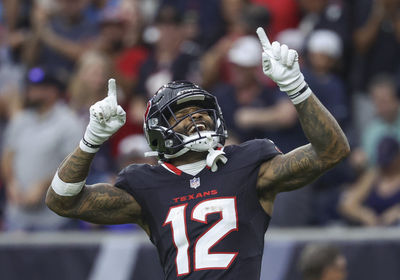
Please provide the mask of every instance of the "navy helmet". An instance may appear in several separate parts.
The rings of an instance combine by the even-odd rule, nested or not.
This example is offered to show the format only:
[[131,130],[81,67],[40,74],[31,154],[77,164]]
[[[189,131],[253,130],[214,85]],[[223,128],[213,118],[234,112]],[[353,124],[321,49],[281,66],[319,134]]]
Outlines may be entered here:
[[[146,138],[151,148],[162,160],[179,156],[190,150],[200,152],[209,150],[224,145],[227,136],[227,132],[220,107],[215,96],[209,93],[197,85],[187,81],[173,81],[161,87],[149,101],[144,116],[144,129]],[[183,119],[190,118],[194,123],[193,114],[206,111],[212,119],[214,123],[214,127],[206,131],[200,131],[196,126],[196,131],[190,136],[175,132],[174,129]],[[174,114],[181,109],[191,106],[196,106],[201,109],[190,113],[178,119]],[[168,121],[171,117],[176,121],[172,126]]]

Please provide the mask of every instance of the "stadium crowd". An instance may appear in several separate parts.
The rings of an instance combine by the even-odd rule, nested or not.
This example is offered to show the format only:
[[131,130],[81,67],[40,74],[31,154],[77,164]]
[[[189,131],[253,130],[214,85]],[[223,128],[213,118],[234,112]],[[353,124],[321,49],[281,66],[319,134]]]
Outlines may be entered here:
[[400,0],[175,0],[5,0],[0,2],[0,147],[1,165],[0,188],[0,230],[16,230],[109,229],[134,230],[132,225],[101,227],[59,217],[48,210],[44,203],[45,192],[60,162],[78,143],[89,120],[89,107],[106,96],[107,80],[113,76],[117,81],[119,102],[127,113],[127,123],[97,152],[87,182],[113,182],[118,170],[130,163],[156,163],[156,159],[143,156],[149,150],[142,131],[143,116],[147,100],[162,85],[172,80],[191,80],[218,97],[229,132],[229,144],[266,137],[274,141],[284,153],[307,142],[301,130],[293,105],[261,71],[261,47],[255,33],[257,26],[263,26],[270,37],[298,51],[302,70],[310,87],[341,125],[352,145],[352,153],[347,159],[309,186],[293,192],[280,194],[275,204],[272,226],[281,227],[310,226],[395,226],[400,224]]

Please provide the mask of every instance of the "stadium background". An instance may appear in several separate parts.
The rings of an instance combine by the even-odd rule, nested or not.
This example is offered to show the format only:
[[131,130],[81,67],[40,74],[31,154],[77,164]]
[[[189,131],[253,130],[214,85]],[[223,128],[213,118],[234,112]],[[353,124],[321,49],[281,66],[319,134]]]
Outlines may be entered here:
[[[396,0],[186,0],[3,0],[0,5],[0,153],[2,160],[0,183],[0,279],[160,279],[161,272],[154,249],[140,229],[133,225],[115,226],[100,226],[52,216],[44,206],[45,183],[54,173],[59,162],[78,142],[88,121],[88,106],[104,97],[108,78],[115,77],[119,88],[119,101],[127,112],[127,124],[98,152],[87,182],[113,182],[118,171],[128,163],[155,162],[142,154],[148,150],[142,132],[142,117],[147,99],[163,84],[171,80],[186,79],[198,83],[218,97],[228,126],[231,144],[261,137],[269,137],[285,152],[306,142],[291,104],[262,73],[260,65],[260,51],[255,34],[256,27],[263,26],[271,39],[285,43],[299,52],[303,72],[310,86],[344,129],[353,150],[350,157],[314,183],[298,191],[279,195],[266,241],[261,279],[300,279],[297,262],[302,248],[309,243],[327,242],[339,247],[347,258],[349,279],[399,279],[400,239],[400,210],[389,220],[372,218],[367,211],[359,211],[356,219],[347,198],[358,181],[369,171],[382,165],[399,152],[393,145],[379,145],[380,139],[387,136],[400,140],[400,104],[399,100],[400,70],[400,1]],[[31,110],[40,115],[29,101],[32,88],[44,91],[43,87],[49,87],[57,92],[56,99],[72,117],[57,125],[65,129],[55,129],[50,118],[33,123],[38,129],[16,129],[21,115]],[[9,157],[8,151],[22,152],[16,143],[23,144],[25,149],[44,151],[46,162],[26,157],[26,162],[15,164],[18,159]],[[49,135],[48,143],[59,145],[58,139],[65,141],[54,153],[48,153],[34,138]],[[12,192],[19,175],[23,194]],[[400,196],[393,195],[393,205],[399,208]],[[30,183],[21,183],[30,174]]]

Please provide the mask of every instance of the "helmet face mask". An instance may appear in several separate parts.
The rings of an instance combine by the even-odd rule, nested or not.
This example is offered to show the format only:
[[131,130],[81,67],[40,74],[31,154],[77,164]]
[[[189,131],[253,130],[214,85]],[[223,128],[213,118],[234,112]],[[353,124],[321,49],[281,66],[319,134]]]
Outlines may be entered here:
[[[179,156],[190,150],[199,152],[208,150],[224,144],[227,134],[221,110],[215,97],[198,86],[189,82],[172,82],[160,88],[149,102],[146,110],[144,124],[144,129],[147,140],[150,146],[153,150],[158,152],[158,155],[162,160]],[[204,114],[206,111],[214,124],[205,124],[207,130],[200,130],[194,117],[195,114]],[[190,135],[175,130],[183,121],[187,122],[187,118],[191,121],[189,126],[194,126],[195,130]],[[177,117],[176,113],[180,110],[191,106],[199,107],[195,111],[191,111],[185,115]]]

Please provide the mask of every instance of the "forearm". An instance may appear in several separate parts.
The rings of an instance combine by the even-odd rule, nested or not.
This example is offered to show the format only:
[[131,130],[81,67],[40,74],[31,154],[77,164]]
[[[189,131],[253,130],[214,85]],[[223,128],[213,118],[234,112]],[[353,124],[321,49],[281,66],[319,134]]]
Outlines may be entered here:
[[245,128],[254,127],[266,129],[282,129],[286,128],[291,127],[297,122],[297,114],[295,109],[290,101],[281,101],[279,104],[272,106],[264,108],[255,108],[247,109],[245,108],[238,111],[235,116],[235,120],[237,125]]
[[63,55],[73,60],[77,60],[86,49],[86,47],[80,44],[61,37],[56,34],[48,27],[46,27],[42,36],[42,40],[50,47],[54,49]]
[[94,153],[89,153],[82,151],[78,146],[61,164],[58,170],[58,174],[61,180],[67,183],[73,183],[80,182],[86,179],[88,175],[91,163],[95,155]]
[[[57,174],[62,181],[66,183],[76,183],[81,182],[85,180],[88,174],[90,166],[95,154],[83,152],[78,146],[71,154],[66,157],[59,167]],[[49,208],[60,215],[66,216],[70,209],[74,207],[78,203],[81,198],[80,194],[69,196],[59,195],[53,190],[54,186],[49,186],[46,197],[46,203]]]
[[349,154],[350,150],[346,136],[334,118],[329,112],[321,103],[313,93],[311,96],[301,103],[295,105],[303,131],[310,142],[318,157],[328,167],[332,166]]
[[1,161],[1,174],[7,186],[12,180],[14,180],[14,174],[12,166],[13,162],[14,155],[11,151],[6,149],[3,154]]
[[5,10],[4,15],[7,27],[8,27],[10,31],[13,31],[16,27],[17,26],[18,12],[20,8],[20,1],[10,0],[3,0],[4,10]]
[[371,209],[367,207],[358,204],[356,205],[345,205],[341,210],[342,214],[352,221],[355,222],[365,225],[376,225],[377,223],[377,217],[374,211]]
[[30,37],[25,43],[23,47],[23,53],[22,53],[24,60],[28,65],[28,66],[32,66],[35,65],[38,56],[40,45],[40,36],[35,32],[33,32]]
[[202,86],[205,88],[211,88],[219,78],[219,64],[221,59],[219,56],[217,57],[213,54],[209,53],[211,54],[206,54],[201,61],[201,66]]
[[378,33],[380,26],[381,19],[375,16],[371,18],[370,18],[366,24],[366,25],[355,31],[354,36],[354,41],[356,49],[361,53],[366,53],[369,49],[373,42],[375,42],[376,37]]

